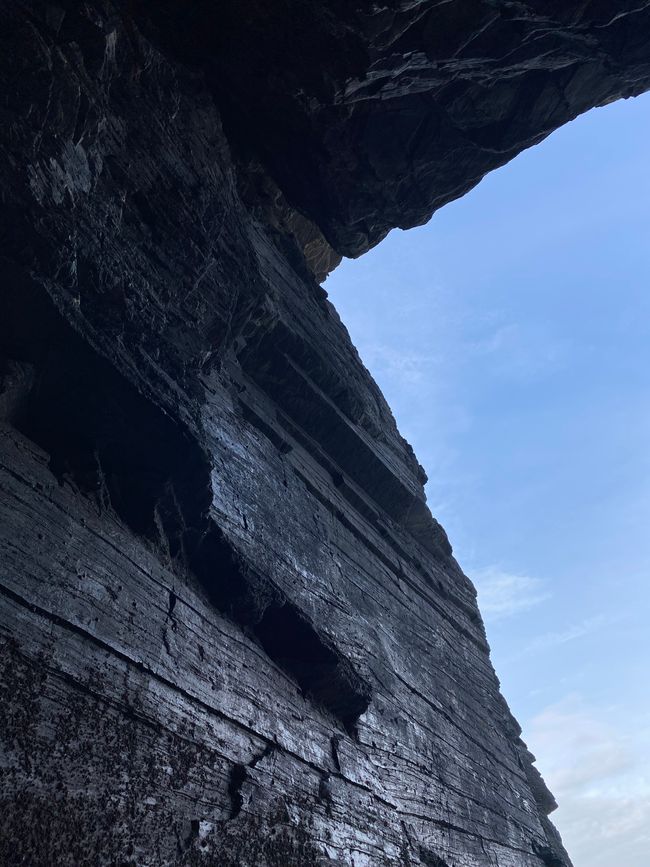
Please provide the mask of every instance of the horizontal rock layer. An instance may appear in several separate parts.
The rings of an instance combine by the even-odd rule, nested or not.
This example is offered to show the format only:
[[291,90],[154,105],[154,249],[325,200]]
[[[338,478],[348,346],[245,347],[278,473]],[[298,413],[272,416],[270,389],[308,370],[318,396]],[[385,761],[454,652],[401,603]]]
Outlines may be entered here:
[[645,87],[643,2],[608,15],[602,3],[471,3],[460,14],[456,3],[322,4],[71,2],[5,2],[2,39],[0,295],[0,773],[0,860],[3,864],[354,865],[537,867],[570,863],[547,816],[555,806],[499,690],[472,585],[459,568],[446,535],[425,506],[425,476],[317,280],[344,253],[359,253],[395,225],[411,225],[578,110]]

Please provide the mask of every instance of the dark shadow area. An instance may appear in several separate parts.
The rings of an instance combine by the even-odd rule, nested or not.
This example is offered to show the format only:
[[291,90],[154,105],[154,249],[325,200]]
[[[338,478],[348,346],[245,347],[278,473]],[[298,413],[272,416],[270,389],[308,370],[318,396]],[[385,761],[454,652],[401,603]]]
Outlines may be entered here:
[[325,642],[294,606],[286,602],[282,604],[272,604],[266,608],[254,631],[266,651],[277,664],[293,675],[305,693],[313,697],[316,702],[326,707],[341,720],[350,734],[354,734],[356,723],[359,717],[368,707],[371,696],[370,688],[354,671],[351,665]]
[[447,861],[444,860],[426,847],[420,846],[419,851],[420,858],[423,864],[427,867],[450,867]]
[[[248,568],[210,515],[212,499],[211,463],[194,437],[145,397],[75,333],[40,290],[24,276],[14,273],[4,294],[0,314],[0,419],[13,425],[50,454],[50,468],[61,485],[68,484],[95,501],[99,510],[112,509],[135,533],[146,538],[176,565],[197,575],[216,607],[257,639],[272,660],[297,683],[304,694],[338,718],[351,734],[359,717],[367,709],[372,691],[350,664],[273,583]],[[176,600],[172,594],[169,601],[170,617]]]

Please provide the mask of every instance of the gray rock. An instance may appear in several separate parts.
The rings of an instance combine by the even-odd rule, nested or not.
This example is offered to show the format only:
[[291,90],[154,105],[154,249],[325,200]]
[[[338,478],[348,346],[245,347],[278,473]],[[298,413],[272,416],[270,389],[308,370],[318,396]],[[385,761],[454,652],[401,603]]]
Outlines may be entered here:
[[547,816],[555,806],[499,690],[472,584],[457,565],[447,536],[425,505],[423,472],[317,280],[344,253],[360,253],[396,225],[412,225],[580,110],[647,87],[648,3],[623,4],[614,18],[601,3],[495,3],[393,2],[370,4],[115,2],[5,2],[2,7],[0,179],[2,289],[0,308],[0,862],[9,865],[220,865],[304,867],[317,864],[536,867],[570,863]]

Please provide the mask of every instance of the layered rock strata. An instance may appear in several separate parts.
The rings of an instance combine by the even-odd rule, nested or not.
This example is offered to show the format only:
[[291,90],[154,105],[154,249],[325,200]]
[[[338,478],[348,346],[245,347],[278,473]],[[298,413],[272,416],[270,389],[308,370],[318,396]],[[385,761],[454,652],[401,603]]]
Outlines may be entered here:
[[424,503],[425,476],[318,281],[342,254],[359,254],[396,225],[413,225],[577,111],[647,87],[648,5],[637,1],[613,15],[605,3],[507,2],[281,3],[9,2],[2,7],[0,396],[0,862],[9,865],[149,865],[531,867],[570,863],[547,816],[555,806],[499,690],[473,588],[453,558],[449,540]]

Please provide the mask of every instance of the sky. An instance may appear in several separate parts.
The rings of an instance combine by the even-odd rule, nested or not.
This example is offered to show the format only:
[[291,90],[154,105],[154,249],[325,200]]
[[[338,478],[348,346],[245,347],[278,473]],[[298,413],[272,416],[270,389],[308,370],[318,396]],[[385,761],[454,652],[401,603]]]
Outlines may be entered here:
[[650,162],[650,94],[591,111],[484,179],[473,191],[437,212],[427,226],[405,232],[395,230],[379,246],[356,261],[346,260],[324,283],[364,361],[388,399],[403,435],[411,442],[428,475],[427,495],[430,508],[447,530],[458,561],[475,583],[502,688],[560,808],[552,815],[576,867],[648,867],[650,860]]

